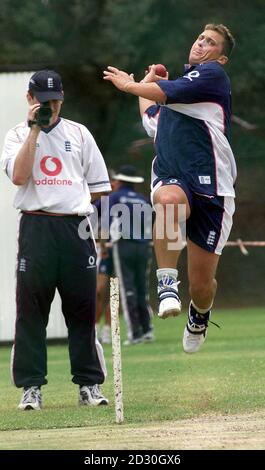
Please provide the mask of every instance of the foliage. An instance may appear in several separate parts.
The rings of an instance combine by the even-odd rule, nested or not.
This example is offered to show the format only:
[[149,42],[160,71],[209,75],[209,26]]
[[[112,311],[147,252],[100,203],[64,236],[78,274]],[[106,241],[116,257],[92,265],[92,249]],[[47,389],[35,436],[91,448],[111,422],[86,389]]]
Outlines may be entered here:
[[[141,0],[47,0],[2,0],[0,14],[0,67],[33,68],[52,67],[62,73],[66,97],[64,108],[64,117],[83,122],[94,134],[108,164],[116,169],[124,159],[136,163],[148,181],[153,150],[151,142],[135,151],[132,147],[133,142],[146,137],[139,118],[137,99],[121,93],[102,80],[102,71],[110,64],[134,73],[137,80],[141,79],[148,65],[154,63],[165,63],[172,78],[180,74],[187,59],[190,46],[205,24],[211,22],[221,22],[228,25],[235,36],[237,45],[227,69],[231,79],[233,94],[233,112],[242,118],[261,127],[260,134],[248,134],[235,126],[233,132],[233,146],[240,168],[250,166],[257,172],[252,177],[252,187],[256,193],[260,170],[264,172],[264,113],[262,104],[265,100],[265,5],[264,0],[255,0],[243,2],[239,0],[225,0],[219,3],[214,0]],[[239,184],[239,196],[247,191],[248,179],[243,178]]]

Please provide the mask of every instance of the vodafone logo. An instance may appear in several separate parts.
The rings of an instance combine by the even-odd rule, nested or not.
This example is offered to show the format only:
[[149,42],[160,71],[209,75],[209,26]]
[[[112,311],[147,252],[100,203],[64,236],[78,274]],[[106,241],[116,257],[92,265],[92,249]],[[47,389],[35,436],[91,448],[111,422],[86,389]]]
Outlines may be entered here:
[[46,176],[43,178],[38,179],[34,179],[34,183],[38,186],[70,186],[73,184],[72,180],[56,178],[56,176],[60,174],[62,170],[62,164],[58,157],[46,156],[41,159],[40,164],[40,169]]
[[41,171],[45,174],[49,176],[56,176],[61,172],[62,168],[62,164],[60,160],[56,157],[48,156],[46,156],[41,159],[40,164]]

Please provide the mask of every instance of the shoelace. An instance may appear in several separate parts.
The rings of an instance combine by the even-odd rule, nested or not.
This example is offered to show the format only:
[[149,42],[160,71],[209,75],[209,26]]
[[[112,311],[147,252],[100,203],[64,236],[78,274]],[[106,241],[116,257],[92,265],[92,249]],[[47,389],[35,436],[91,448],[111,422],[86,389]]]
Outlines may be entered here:
[[23,401],[25,402],[30,401],[31,397],[34,400],[39,399],[40,392],[38,388],[37,387],[35,388],[30,388],[26,390],[25,389]]
[[89,387],[90,389],[91,394],[93,398],[101,398],[103,397],[101,393],[98,385],[96,384],[93,386]]
[[168,275],[163,275],[161,280],[159,282],[159,287],[161,287],[161,288],[170,286],[175,283],[177,284],[177,287],[180,283],[180,281],[177,281],[175,280],[167,274]]
[[217,327],[217,328],[221,329],[221,326],[218,324],[210,320],[208,320],[204,323],[200,325],[198,325],[198,324],[194,322],[194,320],[190,318],[191,327],[196,327],[202,329],[203,327],[207,328],[208,327],[208,323],[210,323]]
[[211,321],[210,319],[209,322],[210,323],[214,325],[220,329],[221,329],[221,326],[220,325],[216,323]]

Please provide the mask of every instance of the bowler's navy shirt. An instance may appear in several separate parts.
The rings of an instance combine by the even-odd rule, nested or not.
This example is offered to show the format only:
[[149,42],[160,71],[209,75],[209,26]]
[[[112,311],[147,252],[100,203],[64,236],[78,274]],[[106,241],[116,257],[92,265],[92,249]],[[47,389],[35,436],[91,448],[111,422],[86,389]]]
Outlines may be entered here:
[[[234,157],[229,142],[231,110],[231,98],[230,81],[222,66],[215,61],[187,68],[183,76],[174,80],[161,80],[157,83],[166,95],[166,105],[158,105],[149,107],[143,117],[143,123],[149,135],[155,137],[156,158],[153,167],[154,174],[157,180],[167,178],[179,178],[185,180],[192,191],[209,196],[215,195],[234,196],[234,184],[236,177],[236,167]],[[151,124],[159,112],[156,134]]]

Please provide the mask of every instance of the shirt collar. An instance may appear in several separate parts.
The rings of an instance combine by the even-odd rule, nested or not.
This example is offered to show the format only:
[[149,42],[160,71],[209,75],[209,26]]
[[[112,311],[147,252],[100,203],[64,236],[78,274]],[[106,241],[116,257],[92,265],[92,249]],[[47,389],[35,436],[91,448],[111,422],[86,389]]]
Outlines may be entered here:
[[184,65],[184,71],[186,72],[191,69],[195,67],[195,65],[185,64]]
[[55,123],[48,127],[43,128],[42,126],[41,130],[47,134],[52,130],[60,123],[61,119],[60,116],[57,121]]

